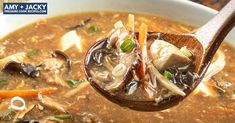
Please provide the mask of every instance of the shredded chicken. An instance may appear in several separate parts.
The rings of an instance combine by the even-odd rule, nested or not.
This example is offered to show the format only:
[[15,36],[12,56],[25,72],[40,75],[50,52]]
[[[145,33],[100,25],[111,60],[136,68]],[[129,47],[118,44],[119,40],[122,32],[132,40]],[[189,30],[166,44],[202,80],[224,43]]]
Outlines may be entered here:
[[47,106],[49,108],[60,111],[61,112],[66,113],[67,112],[62,104],[57,103],[59,102],[52,101],[54,100],[49,97],[39,94],[38,97],[39,100],[42,104],[43,105]]
[[76,94],[84,88],[88,86],[90,84],[86,81],[82,83],[76,87],[76,88],[69,91],[64,94],[64,97],[68,98],[75,95]]
[[64,62],[55,58],[48,58],[50,59],[45,59],[44,62],[45,67],[43,68],[46,70],[51,70],[49,71],[56,70],[57,70],[61,68]]
[[42,73],[42,75],[46,81],[47,82],[53,84],[59,85],[65,87],[69,87],[69,85],[63,80],[62,75],[63,74],[55,73],[53,72],[55,71],[53,71],[46,73]]
[[41,120],[40,119],[40,123],[63,123],[63,120],[56,119],[54,116],[48,116],[46,117]]
[[14,123],[17,123],[18,119],[21,119],[29,112],[34,108],[35,104],[31,103],[29,103],[24,110],[17,112],[13,120]]
[[66,71],[64,66],[64,62],[61,60],[54,58],[51,58],[44,60],[43,64],[44,66],[43,70],[45,71],[43,73],[42,71],[42,76],[46,81],[47,82],[53,84],[60,85],[64,87],[69,87],[69,85],[64,81],[62,77],[65,71]]

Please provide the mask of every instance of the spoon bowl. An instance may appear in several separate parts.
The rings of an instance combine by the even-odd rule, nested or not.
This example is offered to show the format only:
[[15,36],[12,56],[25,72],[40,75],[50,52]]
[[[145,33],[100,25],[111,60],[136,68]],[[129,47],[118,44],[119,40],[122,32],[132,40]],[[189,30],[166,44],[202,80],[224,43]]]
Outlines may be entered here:
[[[114,95],[105,90],[98,85],[96,81],[92,78],[88,64],[92,54],[94,50],[106,44],[108,38],[104,38],[96,43],[89,49],[85,58],[85,73],[89,82],[95,89],[109,100],[122,106],[128,107],[132,109],[146,111],[157,111],[166,109],[176,105],[181,101],[187,97],[197,86],[203,78],[210,64],[213,57],[223,40],[231,29],[235,26],[235,0],[231,0],[218,14],[207,23],[196,31],[188,34],[172,34],[160,32],[148,32],[147,37],[148,41],[154,40],[159,38],[172,44],[179,48],[186,46],[191,51],[194,56],[194,63],[195,65],[194,72],[200,76],[196,81],[195,80],[191,89],[185,89],[184,91],[186,95],[182,96],[174,95],[161,101],[157,105],[155,100],[140,100],[128,99],[121,95]],[[138,37],[139,33],[135,33],[135,36]],[[125,81],[129,80],[127,78]]]
[[[121,95],[113,95],[111,94],[107,91],[100,87],[94,79],[92,79],[92,76],[90,72],[90,67],[89,69],[88,65],[92,52],[103,45],[107,43],[107,38],[99,41],[94,44],[88,51],[85,58],[85,73],[89,82],[98,92],[111,101],[120,105],[121,106],[127,107],[135,110],[148,111],[154,111],[163,110],[171,107],[176,105],[186,97],[192,91],[189,89],[184,91],[187,95],[184,97],[175,95],[170,98],[164,100],[160,102],[156,105],[156,103],[154,100],[144,101],[139,101],[133,100],[126,98]],[[148,41],[152,41],[159,38],[158,36],[159,36],[164,40],[178,47],[182,47],[186,45],[187,45],[189,50],[194,54],[195,58],[195,63],[199,63],[201,62],[202,54],[204,51],[203,47],[194,36],[190,34],[186,35],[183,34],[183,36],[174,34],[163,33],[157,32],[159,33],[153,32],[148,32]],[[200,81],[195,81],[194,85],[198,85]],[[139,33],[137,31],[134,36],[138,37]],[[199,71],[199,68],[195,68],[195,71]],[[182,43],[184,42],[188,42],[186,44]]]

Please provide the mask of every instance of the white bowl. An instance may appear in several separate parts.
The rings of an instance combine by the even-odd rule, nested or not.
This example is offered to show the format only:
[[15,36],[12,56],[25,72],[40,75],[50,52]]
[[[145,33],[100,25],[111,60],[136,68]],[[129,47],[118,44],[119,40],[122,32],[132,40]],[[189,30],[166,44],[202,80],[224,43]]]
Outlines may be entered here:
[[[138,12],[158,15],[189,24],[198,27],[202,25],[213,17],[217,12],[217,11],[201,5],[192,2],[187,0],[40,0],[39,2],[48,2],[48,15],[4,15],[0,12],[0,38],[4,37],[7,34],[23,26],[33,22],[41,18],[45,18],[63,14],[72,13],[82,12],[87,11],[100,11],[104,10],[119,11]],[[225,41],[235,46],[235,42],[232,40],[235,40],[235,29],[233,29],[227,37]],[[34,2],[38,2],[39,0],[36,0]]]

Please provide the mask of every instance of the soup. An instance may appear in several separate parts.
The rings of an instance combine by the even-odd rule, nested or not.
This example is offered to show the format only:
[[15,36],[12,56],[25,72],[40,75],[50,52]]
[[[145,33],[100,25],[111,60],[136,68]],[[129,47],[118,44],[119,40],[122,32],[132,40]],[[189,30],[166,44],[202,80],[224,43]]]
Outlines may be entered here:
[[[141,112],[122,107],[110,102],[100,95],[90,86],[85,78],[84,71],[84,58],[88,49],[97,41],[102,38],[107,36],[110,30],[112,29],[115,22],[121,20],[125,25],[127,22],[128,13],[114,12],[97,12],[95,13],[82,13],[62,16],[38,21],[10,34],[1,40],[0,49],[0,66],[1,70],[0,75],[1,88],[0,95],[1,102],[0,107],[0,116],[1,122],[63,122],[80,122],[84,123],[101,122],[131,122],[135,123],[150,122],[196,122],[200,123],[205,122],[230,122],[234,121],[235,109],[235,103],[232,97],[235,88],[233,75],[234,61],[235,56],[232,54],[235,50],[226,43],[222,44],[220,49],[226,54],[226,65],[224,69],[207,83],[211,92],[206,96],[200,92],[191,94],[186,100],[179,105],[170,109],[158,112]],[[148,30],[157,32],[184,33],[192,31],[194,28],[190,26],[164,18],[150,15],[135,14],[135,30],[139,32],[139,25],[143,22],[148,25]]]
[[122,21],[119,21],[114,24],[114,28],[108,37],[94,44],[89,50],[85,59],[85,71],[89,82],[108,99],[123,106],[132,108],[138,110],[162,110],[175,105],[193,89],[196,85],[199,75],[194,72],[195,67],[194,54],[185,46],[178,47],[171,43],[167,42],[167,38],[164,38],[163,33],[155,32],[148,32],[148,26],[142,22],[139,28],[139,32],[134,32],[134,15],[130,14],[128,16],[128,23],[126,27],[123,25]]

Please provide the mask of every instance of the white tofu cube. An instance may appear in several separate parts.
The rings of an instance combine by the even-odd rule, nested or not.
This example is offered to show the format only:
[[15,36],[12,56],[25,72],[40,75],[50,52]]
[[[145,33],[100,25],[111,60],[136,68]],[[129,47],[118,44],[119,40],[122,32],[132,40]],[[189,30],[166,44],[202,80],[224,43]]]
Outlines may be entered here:
[[154,66],[160,71],[167,69],[168,67],[177,66],[182,66],[189,63],[190,61],[190,59],[183,54],[177,47],[165,41],[161,40],[156,40],[151,44],[150,51],[150,55],[153,61]]

